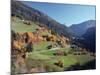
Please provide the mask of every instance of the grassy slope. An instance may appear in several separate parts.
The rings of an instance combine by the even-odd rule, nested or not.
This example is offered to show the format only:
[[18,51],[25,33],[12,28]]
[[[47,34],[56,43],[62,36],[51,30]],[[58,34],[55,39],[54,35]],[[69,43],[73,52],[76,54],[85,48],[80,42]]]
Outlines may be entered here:
[[[44,50],[40,51],[35,51],[30,54],[29,53],[29,58],[35,59],[36,60],[37,59],[46,61],[46,64],[43,65],[51,65],[53,69],[55,67],[54,63],[58,61],[59,60],[60,60],[64,63],[64,67],[62,68],[59,67],[59,71],[63,71],[63,69],[68,67],[77,63],[77,62],[81,64],[81,65],[84,64],[89,61],[95,59],[93,57],[88,54],[84,55],[78,55],[78,56],[73,54],[69,54],[66,56],[55,56],[52,54],[56,51],[52,50],[53,51],[47,50]],[[65,50],[69,50],[67,49],[62,49]],[[56,67],[57,67],[57,66],[56,65]]]
[[33,22],[31,23],[33,24],[29,26],[25,24],[23,24],[23,22],[18,18],[17,17],[15,21],[12,21],[11,25],[11,29],[15,31],[16,32],[34,32],[37,27],[38,29],[38,25],[37,25]]
[[33,45],[34,50],[47,50],[47,46],[48,46],[52,43],[50,42],[40,42],[38,43]]

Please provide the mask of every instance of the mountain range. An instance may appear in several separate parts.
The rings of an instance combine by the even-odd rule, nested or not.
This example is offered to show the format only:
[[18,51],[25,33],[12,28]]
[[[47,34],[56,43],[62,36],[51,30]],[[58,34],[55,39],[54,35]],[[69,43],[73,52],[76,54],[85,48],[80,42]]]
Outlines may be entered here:
[[84,33],[85,35],[85,33],[89,28],[94,27],[95,27],[96,23],[96,21],[94,20],[89,20],[78,24],[74,24],[69,27],[71,31],[74,36],[79,37],[83,35]]

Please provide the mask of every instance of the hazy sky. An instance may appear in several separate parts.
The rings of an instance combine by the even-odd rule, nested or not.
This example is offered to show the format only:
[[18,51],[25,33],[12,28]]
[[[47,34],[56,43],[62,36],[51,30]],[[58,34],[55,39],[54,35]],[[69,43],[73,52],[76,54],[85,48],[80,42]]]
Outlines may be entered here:
[[35,2],[25,1],[27,2],[22,2],[25,4],[33,8],[37,9],[46,14],[57,21],[62,24],[66,24],[66,26],[69,26],[73,24],[77,24],[88,20],[95,20],[95,6],[83,5],[78,5],[66,4],[62,4],[48,3],[41,3]]

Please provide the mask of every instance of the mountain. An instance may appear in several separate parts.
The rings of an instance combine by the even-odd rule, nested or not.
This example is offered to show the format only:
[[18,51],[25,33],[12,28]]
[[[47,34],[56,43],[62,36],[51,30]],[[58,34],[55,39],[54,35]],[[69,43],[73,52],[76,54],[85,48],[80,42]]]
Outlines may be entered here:
[[83,35],[87,30],[88,28],[95,27],[96,23],[96,21],[94,20],[89,20],[84,22],[83,22],[79,24],[74,24],[69,27],[74,36],[78,36],[79,37]]
[[44,26],[56,33],[56,34],[63,35],[66,37],[71,37],[71,32],[70,34],[69,28],[64,25],[59,23],[50,17],[38,10],[34,8],[32,8],[24,4],[20,1],[16,1],[12,0],[11,5],[12,14],[11,12],[12,16],[16,15],[18,17],[23,20],[24,18],[24,20],[28,20],[39,23],[40,24],[43,26]]
[[93,52],[95,52],[96,46],[96,27],[91,27],[91,29],[90,27],[82,37],[84,38],[83,43],[84,44],[86,48],[88,48]]
[[90,27],[92,28],[88,28],[87,30],[80,38],[76,39],[75,38],[75,42],[77,42],[77,44],[81,44],[82,47],[85,48],[89,49],[90,52],[96,52],[96,27]]

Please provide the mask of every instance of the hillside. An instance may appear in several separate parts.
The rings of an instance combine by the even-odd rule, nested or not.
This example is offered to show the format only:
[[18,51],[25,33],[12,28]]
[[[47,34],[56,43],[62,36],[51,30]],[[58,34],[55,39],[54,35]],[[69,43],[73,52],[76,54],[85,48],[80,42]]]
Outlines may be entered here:
[[15,15],[19,17],[20,19],[25,20],[29,20],[35,22],[37,22],[42,25],[45,26],[55,32],[60,35],[63,35],[67,37],[71,37],[70,31],[69,31],[68,27],[65,26],[59,23],[51,18],[45,14],[44,14],[41,12],[33,8],[27,6],[22,3],[20,2],[22,1],[14,1],[12,0],[12,5],[11,3],[12,9],[11,7],[12,13],[12,15]]
[[85,47],[90,49],[90,51],[95,52],[96,52],[96,28],[95,27],[91,27],[91,29],[90,27],[82,37],[84,38],[83,42],[84,41],[83,43]]
[[95,53],[96,51],[96,27],[90,27],[92,28],[88,28],[87,30],[82,36],[75,39],[72,41],[77,45],[79,45],[84,48],[87,48],[88,51],[93,52]]

